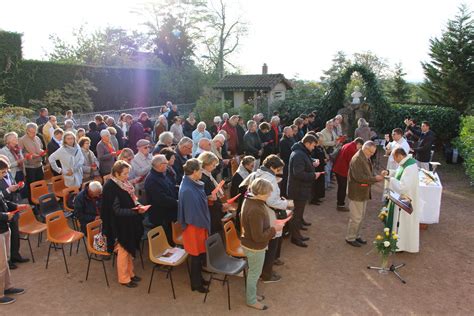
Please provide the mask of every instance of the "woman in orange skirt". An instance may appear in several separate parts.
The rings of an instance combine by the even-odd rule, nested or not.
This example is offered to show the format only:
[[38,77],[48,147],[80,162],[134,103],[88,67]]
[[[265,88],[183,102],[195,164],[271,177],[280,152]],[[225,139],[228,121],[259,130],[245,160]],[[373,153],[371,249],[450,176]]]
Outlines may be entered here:
[[210,215],[208,209],[208,204],[207,197],[204,190],[204,185],[200,180],[202,175],[200,162],[196,159],[190,159],[185,164],[183,168],[185,175],[179,189],[178,208],[178,222],[183,226],[183,244],[185,249],[191,257],[191,287],[193,291],[204,293],[208,290],[203,286],[207,283],[202,276],[201,271],[205,258],[206,248],[205,244],[210,228]]

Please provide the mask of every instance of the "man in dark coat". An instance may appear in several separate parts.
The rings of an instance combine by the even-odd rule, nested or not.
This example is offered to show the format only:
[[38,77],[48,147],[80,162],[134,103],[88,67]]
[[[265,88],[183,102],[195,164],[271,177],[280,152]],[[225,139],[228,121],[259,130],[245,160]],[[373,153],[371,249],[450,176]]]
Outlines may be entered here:
[[101,140],[100,133],[97,129],[97,125],[95,122],[91,121],[88,125],[89,130],[86,134],[87,137],[91,140],[90,145],[90,150],[95,154],[97,155],[96,149],[97,145]]
[[421,125],[421,131],[416,129],[415,129],[413,125],[408,125],[408,129],[416,136],[418,137],[418,141],[414,144],[413,149],[417,163],[418,167],[429,171],[429,163],[431,159],[431,151],[435,140],[435,136],[434,132],[430,130],[430,125],[427,121],[423,121]]
[[100,209],[102,202],[101,198],[102,190],[102,185],[97,181],[92,181],[86,185],[84,189],[80,192],[78,194],[74,200],[74,214],[80,222],[81,230],[86,235],[86,228],[87,224],[93,221],[100,216]]
[[184,173],[183,167],[187,160],[191,157],[193,145],[193,140],[187,137],[183,137],[179,142],[177,146],[176,151],[175,161],[173,165],[173,169],[176,174],[176,182],[179,186],[181,183]]
[[129,148],[133,150],[135,154],[138,152],[137,146],[136,145],[138,141],[138,140],[146,138],[145,137],[144,129],[141,123],[137,121],[134,121],[132,115],[128,114],[127,114],[125,118],[125,119],[128,125],[129,123],[128,138],[128,144]]
[[145,190],[148,202],[151,206],[149,213],[149,221],[155,226],[163,226],[167,237],[170,244],[173,244],[172,237],[171,223],[177,219],[178,201],[178,195],[174,184],[166,174],[168,162],[165,156],[159,153],[158,155],[154,156],[151,163],[152,164],[152,168],[145,181]]
[[256,164],[255,168],[258,168],[260,164],[260,158],[263,152],[262,145],[260,138],[257,132],[257,123],[251,119],[247,124],[248,131],[244,134],[244,151],[245,155],[253,156],[256,160]]
[[286,126],[283,131],[283,136],[280,141],[279,146],[280,158],[284,161],[285,165],[283,171],[283,178],[280,184],[281,190],[282,195],[286,197],[287,194],[288,169],[290,158],[292,152],[291,148],[296,142],[293,136],[293,130],[290,126]]
[[300,230],[306,230],[305,226],[311,225],[312,224],[304,221],[303,216],[306,203],[311,198],[312,184],[322,173],[315,172],[315,164],[311,158],[311,153],[317,144],[317,138],[313,135],[305,135],[301,141],[293,145],[292,149],[293,151],[290,156],[288,172],[289,173],[288,178],[287,193],[289,198],[294,200],[294,213],[293,218],[290,223],[291,242],[296,245],[302,247],[307,247],[305,241],[309,240],[309,237],[302,237]]
[[174,120],[175,117],[179,116],[179,112],[178,111],[177,106],[178,105],[174,104],[172,105],[167,117],[168,125],[169,127],[173,124]]
[[[55,152],[61,147],[63,135],[64,133],[62,129],[58,128],[54,130],[53,136],[50,141],[47,145],[47,150],[48,156],[52,155]],[[55,171],[56,170],[51,169],[52,172],[54,176],[56,176],[61,175]],[[60,161],[56,161],[59,168],[61,168],[61,164]]]

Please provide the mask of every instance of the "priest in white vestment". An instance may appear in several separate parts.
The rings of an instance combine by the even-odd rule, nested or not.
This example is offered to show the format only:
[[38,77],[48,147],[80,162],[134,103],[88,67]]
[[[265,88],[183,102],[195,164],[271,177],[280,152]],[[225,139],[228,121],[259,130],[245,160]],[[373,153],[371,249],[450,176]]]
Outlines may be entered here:
[[[393,211],[393,216],[388,215],[391,223],[387,223],[390,228],[398,234],[398,251],[404,251],[412,253],[419,252],[419,226],[421,205],[422,201],[418,194],[419,181],[418,168],[415,159],[408,155],[403,148],[398,148],[393,152],[395,162],[400,166],[395,170],[390,170],[390,189],[411,200],[413,211],[411,215],[403,210],[401,210],[396,206],[392,207]],[[397,232],[397,221],[399,211],[401,212],[400,217],[399,228]]]

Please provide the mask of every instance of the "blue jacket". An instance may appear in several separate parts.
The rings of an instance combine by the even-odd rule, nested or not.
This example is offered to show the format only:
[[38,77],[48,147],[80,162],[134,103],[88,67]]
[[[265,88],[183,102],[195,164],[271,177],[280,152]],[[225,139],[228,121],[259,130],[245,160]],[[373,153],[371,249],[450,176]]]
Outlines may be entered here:
[[78,219],[82,226],[84,226],[93,221],[94,221],[99,212],[101,204],[101,199],[92,199],[87,196],[88,184],[84,189],[78,193],[74,200],[74,214]]
[[186,162],[188,159],[188,157],[186,156],[182,156],[177,147],[176,151],[175,160],[173,167],[174,172],[175,170],[176,176],[176,183],[179,185],[183,179],[184,173],[183,167]]
[[187,176],[184,176],[179,190],[178,217],[178,221],[182,226],[184,230],[189,223],[197,227],[204,228],[210,231],[211,225],[210,215],[208,207],[207,197],[204,190],[204,183],[194,181]]
[[159,173],[152,168],[145,181],[145,190],[148,202],[151,206],[149,212],[149,221],[153,224],[157,226],[161,225],[165,222],[175,221],[177,216],[178,204],[178,198],[175,186],[166,173]]

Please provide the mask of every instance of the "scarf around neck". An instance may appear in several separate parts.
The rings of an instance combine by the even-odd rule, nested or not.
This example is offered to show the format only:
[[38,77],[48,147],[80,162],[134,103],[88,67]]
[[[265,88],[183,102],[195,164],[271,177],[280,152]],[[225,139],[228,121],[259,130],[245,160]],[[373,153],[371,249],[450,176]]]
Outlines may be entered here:
[[134,202],[137,203],[138,198],[137,197],[135,194],[135,190],[132,184],[127,180],[126,181],[122,181],[117,178],[113,176],[111,178],[112,182],[113,181],[123,190],[127,192],[131,197]]

